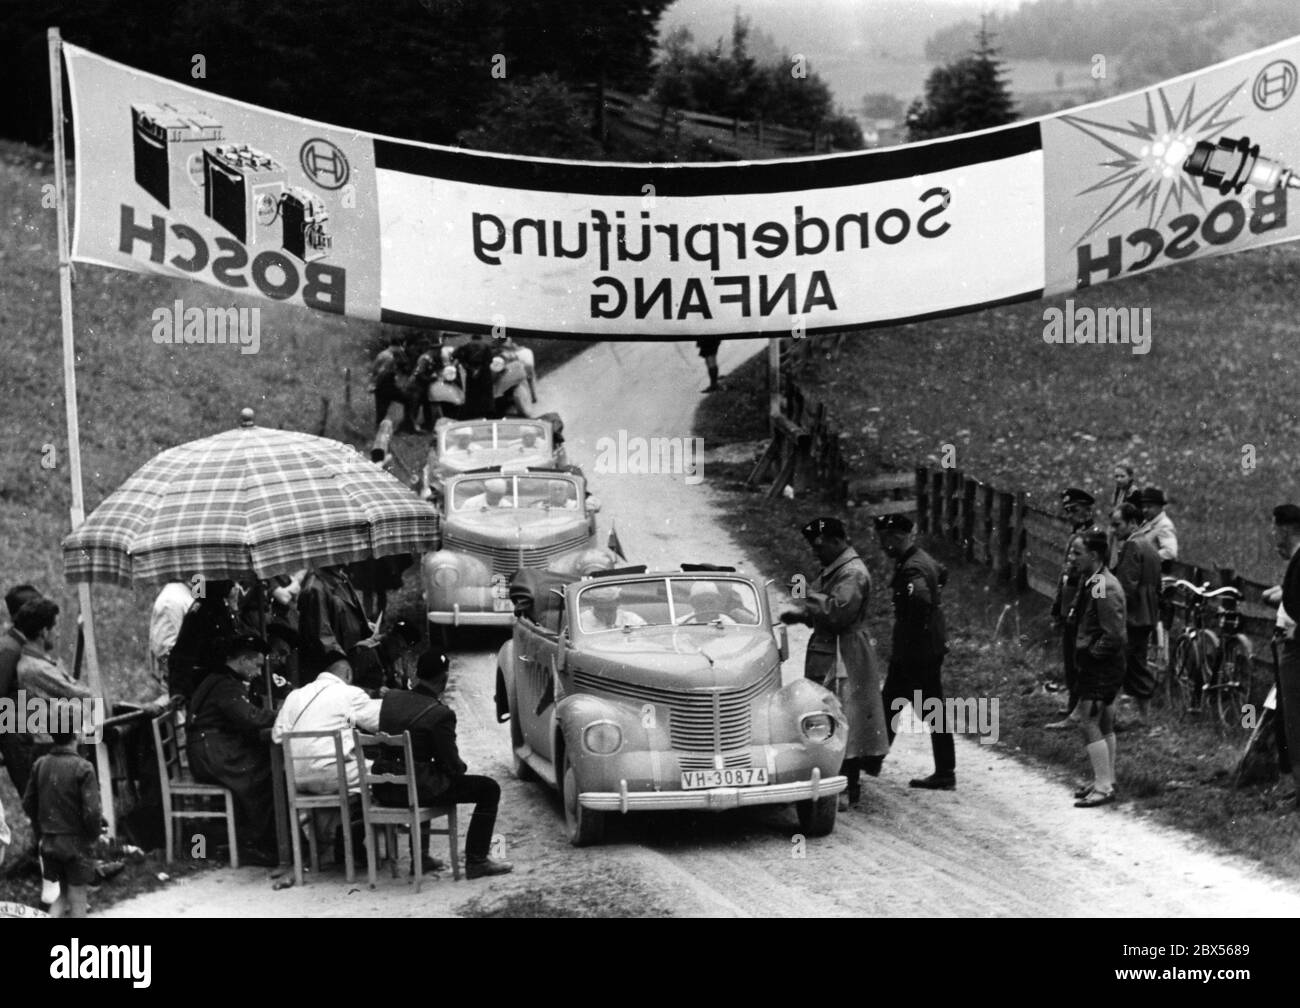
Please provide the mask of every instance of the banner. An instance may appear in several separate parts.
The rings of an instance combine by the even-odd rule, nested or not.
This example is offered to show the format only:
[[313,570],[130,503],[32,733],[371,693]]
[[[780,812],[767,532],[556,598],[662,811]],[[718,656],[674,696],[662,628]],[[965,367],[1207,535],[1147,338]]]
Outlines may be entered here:
[[369,319],[468,331],[505,327],[516,334],[594,339],[681,340],[831,332],[912,321],[1061,293],[1196,258],[1300,238],[1276,172],[1260,188],[1210,187],[1184,167],[1200,140],[1220,145],[1216,167],[1258,155],[1260,166],[1300,166],[1300,117],[1295,103],[1300,37],[1139,92],[1039,119],[959,137],[877,151],[758,162],[680,165],[577,162],[483,154],[360,133],[265,110],[152,76],[65,44],[77,142],[75,260],[198,280],[231,291]]

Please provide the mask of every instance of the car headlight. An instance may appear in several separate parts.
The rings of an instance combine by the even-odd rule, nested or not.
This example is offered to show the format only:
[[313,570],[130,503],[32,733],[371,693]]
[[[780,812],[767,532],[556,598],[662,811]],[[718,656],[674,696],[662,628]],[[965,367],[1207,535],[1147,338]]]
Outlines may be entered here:
[[812,713],[804,716],[801,720],[800,725],[801,731],[808,740],[814,742],[825,742],[833,737],[835,729],[835,719],[828,713]]
[[622,741],[622,732],[618,725],[610,721],[597,721],[587,726],[583,734],[583,743],[586,749],[594,754],[601,755],[609,755],[615,752],[620,748]]
[[444,564],[435,568],[432,577],[434,584],[443,589],[450,589],[456,586],[461,580],[461,571],[453,564]]

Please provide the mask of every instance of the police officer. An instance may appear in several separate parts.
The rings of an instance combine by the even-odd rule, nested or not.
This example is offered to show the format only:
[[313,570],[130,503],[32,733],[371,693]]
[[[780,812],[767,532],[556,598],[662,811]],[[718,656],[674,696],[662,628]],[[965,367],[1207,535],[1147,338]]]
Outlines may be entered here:
[[910,787],[935,790],[955,790],[955,746],[944,719],[944,698],[940,670],[947,646],[940,592],[946,580],[946,569],[914,543],[914,523],[903,514],[876,517],[875,525],[883,552],[896,561],[891,583],[895,617],[891,652],[883,697],[888,737],[891,746],[896,735],[895,720],[905,703],[912,703],[918,690],[929,722],[934,726],[930,735],[936,771],[927,777],[910,780]]
[[1082,489],[1070,487],[1061,492],[1060,498],[1061,512],[1071,524],[1071,531],[1066,540],[1057,588],[1050,615],[1062,629],[1062,666],[1068,697],[1067,706],[1059,712],[1059,719],[1044,726],[1047,730],[1063,730],[1074,726],[1069,719],[1077,703],[1075,684],[1076,674],[1074,643],[1077,626],[1075,604],[1080,581],[1078,561],[1082,554],[1081,548],[1073,548],[1077,537],[1094,526],[1095,497]]

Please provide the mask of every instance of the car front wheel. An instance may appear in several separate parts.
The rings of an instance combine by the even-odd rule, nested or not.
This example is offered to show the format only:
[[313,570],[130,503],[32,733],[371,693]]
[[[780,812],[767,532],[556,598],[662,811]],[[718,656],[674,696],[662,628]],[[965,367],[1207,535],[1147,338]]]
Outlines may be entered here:
[[829,835],[833,831],[836,819],[838,799],[836,795],[812,800],[806,800],[795,803],[801,829],[807,836],[818,837]]
[[578,801],[579,789],[575,771],[571,760],[566,752],[564,763],[562,779],[562,797],[567,830],[571,844],[581,847],[598,844],[602,838],[604,827],[604,813],[583,808]]

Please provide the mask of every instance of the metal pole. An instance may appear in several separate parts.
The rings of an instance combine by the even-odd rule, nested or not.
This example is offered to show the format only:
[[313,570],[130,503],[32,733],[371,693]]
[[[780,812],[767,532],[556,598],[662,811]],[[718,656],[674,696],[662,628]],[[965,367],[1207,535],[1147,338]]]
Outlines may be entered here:
[[[73,531],[85,521],[85,511],[81,464],[76,383],[67,179],[64,140],[64,122],[60,33],[56,27],[47,31],[51,90],[62,333],[63,365],[70,474],[72,495],[71,524]],[[102,698],[105,711],[111,710],[103,685],[98,663],[90,584],[82,581],[78,586],[78,603],[84,637],[86,681],[94,696]],[[116,835],[116,822],[106,741],[94,747],[104,816],[107,822],[109,835]]]
[[769,426],[771,435],[775,437],[776,429],[776,420],[781,414],[780,383],[780,337],[770,337],[768,352],[769,374]]

